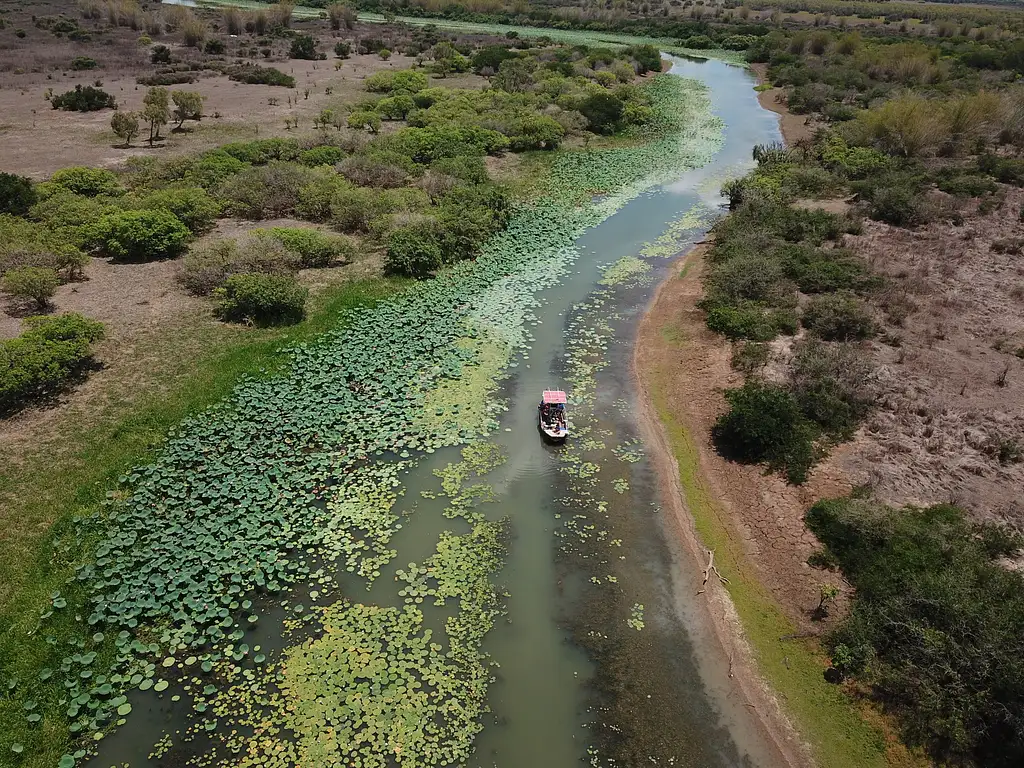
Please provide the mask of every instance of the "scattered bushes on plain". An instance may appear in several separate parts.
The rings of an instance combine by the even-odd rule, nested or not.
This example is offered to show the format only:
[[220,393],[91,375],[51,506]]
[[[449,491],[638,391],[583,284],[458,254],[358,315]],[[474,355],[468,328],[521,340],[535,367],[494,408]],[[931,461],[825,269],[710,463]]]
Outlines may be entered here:
[[52,108],[68,111],[76,111],[85,112],[116,108],[116,102],[113,96],[98,88],[91,86],[75,85],[74,90],[66,92],[51,99]]
[[32,398],[47,394],[67,383],[74,373],[90,357],[90,345],[103,337],[103,325],[77,314],[27,318],[25,322],[26,330],[16,338],[0,341],[0,411],[9,411],[24,404]]

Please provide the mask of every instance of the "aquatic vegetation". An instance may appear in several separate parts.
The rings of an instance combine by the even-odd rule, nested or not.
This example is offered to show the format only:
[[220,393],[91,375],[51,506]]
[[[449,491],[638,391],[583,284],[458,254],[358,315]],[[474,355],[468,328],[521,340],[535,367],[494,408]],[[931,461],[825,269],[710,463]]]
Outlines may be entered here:
[[635,603],[632,608],[630,617],[627,621],[628,626],[638,631],[642,630],[644,627],[644,623],[643,619],[644,615],[644,605],[639,603]]
[[626,256],[604,270],[602,279],[598,282],[603,285],[632,284],[639,283],[650,274],[652,268],[649,264],[634,256]]
[[[345,328],[289,350],[285,374],[243,381],[226,401],[179,425],[154,463],[123,475],[99,514],[78,524],[80,541],[97,541],[94,559],[80,563],[70,593],[86,595],[75,652],[59,657],[49,678],[22,685],[26,699],[36,687],[62,685],[73,734],[100,733],[131,714],[120,710],[130,689],[161,691],[190,669],[226,685],[231,697],[219,700],[211,682],[190,682],[199,730],[212,730],[240,703],[241,690],[265,720],[239,764],[253,765],[357,759],[374,766],[367,754],[392,755],[404,765],[459,763],[468,754],[484,705],[489,675],[479,645],[501,607],[488,575],[500,565],[503,525],[484,520],[474,507],[490,497],[486,484],[464,485],[498,459],[476,443],[440,475],[449,515],[471,523],[469,534],[443,534],[433,557],[400,573],[407,605],[386,607],[336,600],[336,569],[372,583],[397,556],[390,539],[401,525],[399,476],[423,453],[472,440],[494,428],[494,382],[514,352],[528,345],[539,290],[554,284],[578,258],[574,240],[648,186],[708,160],[720,128],[701,85],[661,75],[646,84],[658,118],[642,143],[600,151],[567,153],[556,158],[545,197],[517,212],[506,230],[489,240],[476,262],[462,262],[395,298],[348,316]],[[276,666],[241,641],[258,620],[253,601],[279,599],[298,584],[312,585],[312,607],[289,606],[309,639],[284,653]],[[459,611],[445,619],[448,652],[433,649],[419,601],[458,598]],[[597,361],[573,361],[573,403],[592,401]],[[57,593],[40,618],[41,632],[72,605]],[[337,652],[355,643],[366,650],[363,668]],[[317,737],[328,727],[335,729],[332,753]],[[579,462],[580,479],[596,474],[598,464]]]

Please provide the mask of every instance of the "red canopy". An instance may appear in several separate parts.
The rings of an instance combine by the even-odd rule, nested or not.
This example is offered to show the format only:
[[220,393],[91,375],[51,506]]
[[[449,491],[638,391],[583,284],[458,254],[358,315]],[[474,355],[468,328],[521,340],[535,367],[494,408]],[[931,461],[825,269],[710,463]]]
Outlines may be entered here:
[[565,404],[567,401],[567,396],[565,392],[560,390],[544,390],[543,395],[542,402],[546,404]]

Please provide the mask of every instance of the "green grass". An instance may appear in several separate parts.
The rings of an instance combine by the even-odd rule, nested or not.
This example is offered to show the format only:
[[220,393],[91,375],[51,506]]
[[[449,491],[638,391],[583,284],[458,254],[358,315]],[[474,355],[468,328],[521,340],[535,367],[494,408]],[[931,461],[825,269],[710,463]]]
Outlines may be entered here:
[[[824,681],[825,660],[814,643],[804,640],[779,640],[797,631],[768,590],[758,579],[752,563],[745,556],[741,542],[710,494],[699,473],[698,452],[693,438],[675,416],[670,401],[679,386],[655,371],[652,380],[652,400],[667,434],[679,467],[680,478],[686,502],[704,546],[715,551],[715,563],[729,580],[727,590],[741,620],[745,635],[753,649],[758,666],[801,734],[811,745],[818,764],[830,768],[880,768],[887,765],[885,736],[879,729],[866,722],[854,703],[841,689]],[[678,332],[662,336],[677,347],[687,342],[682,334]]]
[[[402,288],[405,281],[372,279],[331,287],[317,296],[305,322],[286,328],[245,330],[216,325],[194,330],[193,346],[181,342],[182,328],[166,331],[152,342],[165,344],[169,353],[189,353],[197,342],[203,351],[185,361],[169,387],[161,374],[142,384],[112,378],[108,383],[112,390],[142,386],[129,406],[110,405],[92,416],[62,412],[47,432],[57,437],[40,443],[17,463],[9,460],[0,472],[0,501],[3,505],[0,541],[0,732],[0,765],[7,765],[14,742],[26,746],[19,765],[53,768],[68,743],[67,722],[58,689],[39,681],[39,669],[57,666],[68,651],[67,638],[81,633],[81,625],[73,620],[73,610],[87,597],[66,584],[74,566],[90,549],[90,541],[75,540],[72,519],[96,509],[119,474],[152,458],[172,426],[227,396],[241,376],[273,374],[286,363],[281,348],[308,341],[338,325],[338,314],[348,309],[372,304]],[[33,632],[51,593],[58,590],[67,598],[66,621],[51,620],[47,626],[53,645]],[[29,690],[44,718],[40,726],[30,727],[19,702],[5,696],[10,679],[17,679],[19,693]],[[111,643],[102,641],[92,646],[102,660],[115,654]]]

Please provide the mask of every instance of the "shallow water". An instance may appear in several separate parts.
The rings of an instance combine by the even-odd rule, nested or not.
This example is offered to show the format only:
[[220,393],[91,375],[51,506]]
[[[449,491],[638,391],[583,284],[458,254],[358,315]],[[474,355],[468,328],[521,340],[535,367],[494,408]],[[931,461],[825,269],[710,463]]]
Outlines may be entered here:
[[[497,665],[489,699],[492,710],[478,739],[472,765],[517,768],[617,763],[689,766],[771,765],[772,757],[728,675],[728,664],[704,634],[693,595],[693,564],[679,551],[657,508],[656,483],[630,417],[635,395],[630,369],[632,339],[642,310],[669,268],[667,257],[702,237],[720,207],[720,182],[749,166],[751,145],[780,140],[776,116],[759,108],[750,73],[722,63],[673,60],[672,73],[707,83],[715,112],[725,123],[724,145],[708,165],[633,200],[578,241],[582,256],[556,287],[542,291],[529,349],[516,358],[501,393],[509,404],[492,439],[504,446],[509,460],[487,478],[499,498],[481,509],[492,519],[507,517],[512,525],[507,558],[497,581],[508,590],[507,617],[492,630],[483,647]],[[430,556],[441,530],[465,531],[465,524],[440,516],[444,501],[422,498],[420,492],[439,488],[432,471],[460,458],[454,448],[428,456],[403,477],[405,492],[398,509],[412,513],[390,544],[400,553],[368,592],[358,580],[343,578],[341,591],[362,602],[400,606],[393,575],[395,569]],[[204,748],[198,741],[152,760],[146,758],[161,735],[184,727],[187,704],[136,691],[132,721],[104,741],[95,765],[178,765]],[[575,437],[565,446],[546,445],[536,429],[536,405],[541,389],[567,386],[584,358],[607,364],[592,377],[590,402],[572,409]],[[687,214],[692,214],[659,249],[648,249],[649,272],[639,282],[601,286],[603,270],[624,256],[636,256]],[[280,646],[279,630],[284,611],[261,611],[260,629],[246,641],[271,650]],[[565,471],[576,456],[600,468],[591,478],[574,478]],[[643,604],[641,630],[630,625],[631,607]],[[439,609],[427,619],[439,628],[443,614]],[[582,535],[583,522],[595,528]]]

